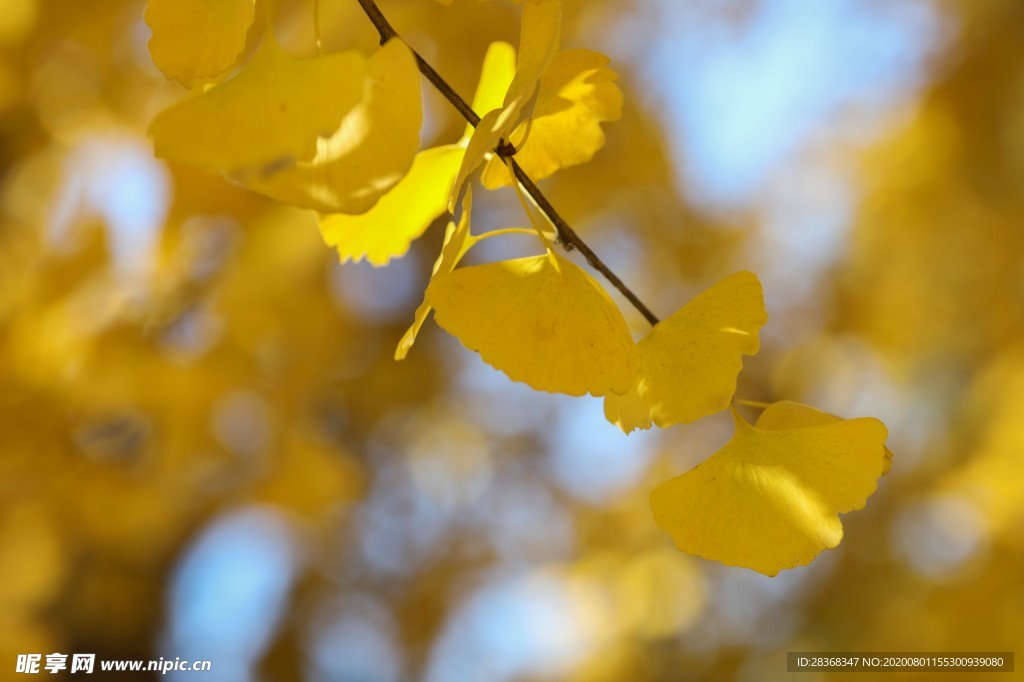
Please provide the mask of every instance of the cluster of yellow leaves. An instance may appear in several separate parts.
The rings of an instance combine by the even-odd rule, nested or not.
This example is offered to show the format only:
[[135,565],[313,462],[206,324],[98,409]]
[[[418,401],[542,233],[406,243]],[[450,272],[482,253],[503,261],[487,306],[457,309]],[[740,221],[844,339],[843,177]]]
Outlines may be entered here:
[[[609,60],[605,55],[587,50],[579,49],[557,52],[539,81],[535,105],[530,120],[522,123],[511,133],[510,140],[517,149],[516,161],[533,180],[549,177],[559,169],[588,162],[604,144],[604,135],[600,124],[621,118],[623,96],[615,83],[616,73],[608,68]],[[500,160],[492,157],[482,175],[482,183],[489,189],[510,185],[510,181]]]
[[[502,105],[485,113],[476,127],[470,139],[452,191],[449,207],[452,211],[463,186],[470,174],[484,162],[486,156],[521,123],[531,115],[540,79],[558,50],[561,32],[561,3],[557,0],[526,0],[523,10],[519,55],[514,76],[505,93]],[[573,137],[562,142],[572,144]]]
[[[418,71],[412,53],[404,43],[393,39],[368,59],[354,51],[303,59],[288,55],[268,33],[255,57],[235,76],[198,93],[158,114],[149,130],[158,156],[194,164],[214,173],[222,173],[263,194],[286,203],[327,212],[365,212],[405,175],[417,150],[422,114]],[[186,70],[188,47],[180,44],[175,59],[164,58],[177,66],[175,75]],[[208,66],[208,60],[197,58],[186,71],[191,73]],[[163,45],[155,28],[151,49]]]
[[[417,152],[421,112],[417,65],[408,46],[394,38],[368,59],[354,51],[301,60],[285,53],[269,33],[254,58],[232,78],[211,86],[157,116],[150,130],[158,154],[223,174],[273,199],[320,212],[320,233],[343,261],[365,259],[377,267],[405,254],[436,218],[461,206],[459,220],[450,222],[423,301],[394,355],[405,359],[430,311],[440,326],[512,379],[542,391],[605,397],[605,415],[625,432],[690,422],[728,408],[732,400],[744,356],[759,351],[759,331],[767,320],[760,283],[752,273],[739,272],[712,286],[634,343],[623,316],[607,292],[579,266],[552,251],[547,228],[519,194],[544,250],[542,254],[457,269],[473,245],[504,230],[477,236],[471,232],[472,192],[467,180],[479,170],[485,188],[520,187],[511,165],[494,150],[512,145],[518,165],[536,180],[589,160],[606,142],[601,124],[621,117],[622,95],[606,56],[586,50],[560,50],[561,1],[524,0],[519,48],[495,42],[487,52],[472,108],[483,115],[457,142]],[[700,467],[659,487],[651,497],[656,519],[685,551],[767,573],[809,562],[820,550],[837,545],[843,533],[837,514],[861,507],[886,468],[885,429],[876,419],[843,420],[794,403],[777,403],[752,426],[737,415],[734,440]],[[164,73],[186,85],[220,76],[243,50],[253,11],[251,0],[211,3],[151,1],[146,17],[155,31],[150,51]],[[197,37],[186,29],[197,18],[204,22]]]
[[[370,210],[360,215],[329,215],[321,217],[320,228],[326,242],[336,247],[342,262],[366,259],[375,266],[385,265],[393,258],[404,255],[413,241],[424,233],[434,220],[447,211],[449,196],[473,130],[469,125],[458,142],[427,149],[417,154],[407,175]],[[515,49],[506,43],[496,42],[489,47],[483,63],[482,72],[472,106],[475,111],[488,110],[498,106],[515,72]]]

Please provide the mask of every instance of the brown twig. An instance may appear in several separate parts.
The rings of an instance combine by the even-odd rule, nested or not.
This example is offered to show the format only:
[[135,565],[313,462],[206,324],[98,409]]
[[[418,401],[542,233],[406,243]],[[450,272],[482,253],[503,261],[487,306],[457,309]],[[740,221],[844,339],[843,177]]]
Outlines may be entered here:
[[[533,181],[512,158],[513,170],[519,182],[554,226],[558,234],[560,243],[567,249],[576,248],[591,266],[605,277],[644,317],[653,326],[660,320],[639,298],[598,256],[579,236],[559,214]],[[466,101],[413,49],[413,53],[420,71],[431,83],[459,112],[468,123],[475,127],[480,122],[480,118]],[[393,38],[402,39],[382,13],[374,0],[357,0],[379,34],[381,46]],[[503,142],[494,150],[499,156],[508,157],[514,155],[514,149]]]

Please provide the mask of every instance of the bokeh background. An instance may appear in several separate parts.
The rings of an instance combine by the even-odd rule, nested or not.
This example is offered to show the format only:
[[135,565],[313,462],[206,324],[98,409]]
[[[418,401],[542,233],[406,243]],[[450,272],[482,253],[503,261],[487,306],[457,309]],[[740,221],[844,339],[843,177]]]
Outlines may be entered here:
[[[390,359],[426,282],[444,227],[440,221],[408,256],[385,269],[337,264],[309,213],[282,207],[194,169],[154,160],[144,129],[155,113],[186,94],[150,65],[142,0],[2,0],[0,21],[0,679],[13,678],[16,653],[95,652],[101,658],[211,658],[215,680],[464,681],[774,680],[784,678],[788,650],[1018,651],[1024,636],[1024,3],[1019,0],[567,0],[564,45],[606,51],[620,75],[627,108],[596,160],[543,183],[554,203],[653,309],[665,317],[718,278],[743,267],[761,275],[770,315],[760,355],[747,361],[738,396],[755,400],[796,399],[844,416],[878,416],[888,424],[895,465],[865,509],[845,518],[845,542],[805,567],[771,578],[679,554],[648,513],[648,491],[714,452],[732,432],[727,416],[628,438],[603,421],[600,401],[539,394],[509,381],[431,326],[403,364]],[[462,93],[470,94],[490,40],[518,41],[517,7],[510,2],[380,0],[393,23]],[[352,0],[320,0],[325,48],[373,50],[375,33]],[[310,1],[282,0],[274,8],[277,35],[295,53],[314,53]],[[439,97],[425,89],[424,144],[455,141],[463,125]],[[476,222],[484,228],[524,224],[508,190],[477,197]],[[848,674],[803,674],[804,680],[857,679]],[[501,257],[504,248],[491,240],[483,257]],[[644,321],[626,309],[638,335]]]

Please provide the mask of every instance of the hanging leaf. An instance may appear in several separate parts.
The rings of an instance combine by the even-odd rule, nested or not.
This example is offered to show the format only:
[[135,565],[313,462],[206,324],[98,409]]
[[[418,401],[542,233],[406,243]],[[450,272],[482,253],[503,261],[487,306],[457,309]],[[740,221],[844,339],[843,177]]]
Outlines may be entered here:
[[[681,551],[773,576],[781,570],[810,563],[820,551],[838,546],[844,534],[838,514],[862,508],[886,469],[886,427],[875,418],[832,421],[828,423],[782,428],[793,416],[791,407],[768,408],[756,425],[750,425],[734,410],[735,434],[728,444],[694,469],[659,486],[650,497],[656,523],[668,531]],[[806,421],[807,413],[797,414],[796,423]]]
[[329,213],[365,213],[406,175],[419,148],[419,133],[422,121],[420,77],[412,52],[401,40],[392,39],[367,61],[361,101],[345,116],[333,134],[317,140],[315,156],[311,160],[279,165],[240,178],[247,187],[284,203]]
[[319,223],[324,242],[337,249],[341,262],[366,260],[375,266],[384,266],[392,259],[405,255],[411,245],[447,207],[447,191],[454,179],[463,151],[457,144],[429,149],[417,154],[407,175],[369,211],[360,215],[333,214],[321,216]]
[[[791,401],[780,401],[773,404],[763,412],[757,422],[757,426],[762,429],[773,430],[781,430],[797,428],[808,426],[817,426],[842,421],[842,418],[807,405]],[[886,446],[883,474],[887,474],[891,470],[893,454]]]
[[579,267],[550,251],[543,255],[464,268],[436,276],[427,289],[426,301],[434,307],[436,322],[494,367],[538,390],[578,395],[626,391],[635,379],[637,368],[636,348],[620,312],[605,291]]
[[[472,107],[475,112],[487,112],[501,107],[506,93],[516,74],[516,52],[514,47],[505,41],[496,41],[490,44],[484,58],[480,76],[472,103]],[[467,123],[464,135],[464,146],[472,136],[474,128]]]
[[759,348],[759,330],[767,321],[760,282],[751,272],[738,272],[719,282],[695,298],[669,318],[659,323],[638,344],[641,367],[637,381],[625,395],[611,395],[605,398],[605,417],[627,433],[637,428],[648,429],[653,424],[663,428],[678,423],[687,423],[727,408],[735,391],[737,375],[742,368],[742,356],[755,354]]
[[[503,108],[522,113],[536,92],[538,82],[558,50],[561,36],[561,23],[562,15],[561,0],[525,0],[523,5],[519,48],[516,73],[504,97]],[[513,116],[514,125],[520,121]]]
[[[540,80],[536,105],[531,119],[521,124],[511,135],[511,141],[517,146],[516,161],[532,179],[537,180],[551,176],[560,169],[590,161],[606,142],[601,123],[621,119],[623,95],[616,83],[617,75],[608,67],[609,59],[600,53],[584,50],[567,50],[557,54]],[[490,190],[509,185],[510,181],[500,159],[492,158],[488,163],[483,174],[483,182]]]
[[[333,214],[320,217],[320,229],[326,243],[336,248],[342,262],[365,260],[376,266],[386,265],[391,259],[403,256],[413,241],[423,234],[436,218],[447,211],[450,192],[473,129],[469,126],[460,142],[429,149],[417,154],[407,175],[367,212],[356,215]],[[514,49],[506,43],[494,42],[488,49],[473,104],[475,111],[499,106],[515,70]]]
[[365,59],[357,52],[338,53],[311,59],[300,59],[287,54],[271,40],[267,40],[246,68],[229,80],[163,111],[154,120],[149,130],[157,156],[194,164],[212,172],[221,172],[236,176],[267,172],[313,158],[317,151],[317,138],[332,136],[344,118],[363,98]]
[[483,162],[485,158],[531,111],[540,78],[551,62],[558,49],[561,32],[561,0],[525,0],[523,7],[519,52],[515,75],[506,92],[501,108],[488,111],[483,115],[470,140],[453,188],[449,202],[449,210],[453,213],[466,180]]
[[[433,266],[431,278],[431,282],[440,274],[451,273],[474,243],[470,228],[470,221],[472,209],[472,189],[468,188],[463,201],[461,217],[458,223],[450,222],[447,227],[441,251]],[[395,360],[404,360],[413,345],[422,326],[433,309],[425,297],[415,312],[414,321],[400,341],[395,353]]]

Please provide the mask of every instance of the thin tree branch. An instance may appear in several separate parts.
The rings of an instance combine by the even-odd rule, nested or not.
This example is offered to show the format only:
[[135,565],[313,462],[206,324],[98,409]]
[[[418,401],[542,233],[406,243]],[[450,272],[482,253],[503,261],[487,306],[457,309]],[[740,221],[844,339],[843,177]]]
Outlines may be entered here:
[[[638,310],[651,325],[656,325],[660,320],[639,298],[596,254],[579,236],[560,215],[526,172],[512,158],[512,168],[521,185],[554,226],[559,236],[559,240],[566,249],[577,248],[592,267],[599,272]],[[459,112],[470,125],[476,127],[481,120],[472,108],[416,51],[412,50],[420,71],[431,83]],[[382,13],[374,0],[357,0],[379,34],[381,46],[393,38],[402,39]],[[502,141],[494,152],[504,158],[514,155],[515,149]]]
[[[479,123],[480,118],[471,107],[433,68],[421,55],[409,46],[417,62],[420,71],[443,96],[456,108],[466,121],[474,127]],[[360,5],[379,33],[381,46],[393,38],[401,38],[380,10],[374,0],[359,0]]]
[[551,203],[513,158],[512,166],[517,178],[527,192],[556,228],[560,241],[578,249],[590,265],[603,275],[644,317],[652,326],[658,324],[659,319],[639,298],[597,255],[570,226],[555,209]]

